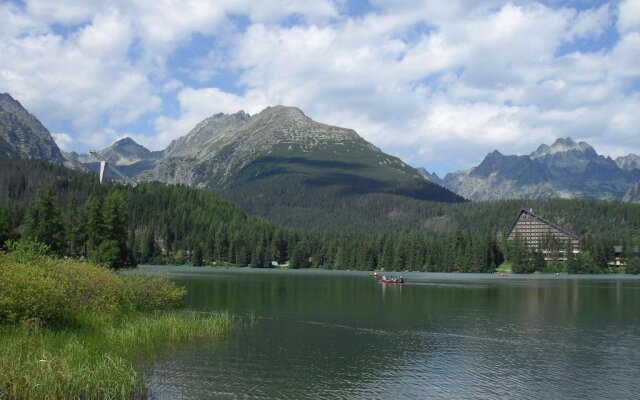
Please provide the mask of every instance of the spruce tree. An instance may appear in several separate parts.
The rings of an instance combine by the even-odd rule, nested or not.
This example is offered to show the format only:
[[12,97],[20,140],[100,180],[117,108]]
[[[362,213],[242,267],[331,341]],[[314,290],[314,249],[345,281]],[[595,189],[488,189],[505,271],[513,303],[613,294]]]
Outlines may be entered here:
[[127,245],[128,240],[127,225],[127,215],[125,199],[121,191],[114,191],[109,194],[105,200],[103,217],[106,235],[106,239],[110,240],[116,243],[117,249],[117,255],[113,261],[112,266],[117,267],[121,267],[130,263],[130,257]]
[[49,245],[50,250],[60,255],[63,250],[65,233],[60,211],[56,204],[56,198],[51,185],[49,188],[40,192],[32,206],[28,209],[23,229],[23,233],[26,238]]
[[0,205],[0,249],[3,249],[7,240],[12,239],[13,235],[12,222],[12,216],[11,207],[9,203],[4,203]]

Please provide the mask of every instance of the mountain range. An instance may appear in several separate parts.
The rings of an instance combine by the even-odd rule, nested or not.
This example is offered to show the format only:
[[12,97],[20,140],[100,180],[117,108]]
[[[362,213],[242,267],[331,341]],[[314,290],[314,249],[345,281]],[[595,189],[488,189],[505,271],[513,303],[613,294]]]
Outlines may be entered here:
[[[366,219],[366,208],[383,204],[386,218],[393,218],[404,198],[419,201],[460,202],[465,198],[477,201],[510,198],[591,198],[640,202],[640,157],[632,154],[615,160],[598,154],[587,142],[576,142],[570,138],[561,138],[551,145],[542,145],[529,155],[504,155],[496,150],[488,154],[480,164],[467,170],[448,174],[442,179],[422,168],[415,169],[396,157],[386,154],[352,130],[323,124],[312,120],[296,107],[273,106],[253,115],[240,111],[234,114],[216,114],[200,122],[187,134],[174,141],[163,151],[151,151],[129,138],[121,139],[97,153],[131,180],[154,180],[211,189],[253,213],[291,225],[303,220],[303,224],[317,223],[323,218],[355,213]],[[62,152],[44,126],[8,94],[0,94],[0,157],[41,159],[79,169],[98,170],[98,160],[92,155]]]
[[[316,226],[319,230],[328,221],[340,221],[340,229],[348,230],[351,224],[384,223],[397,217],[398,211],[406,201],[463,202],[463,198],[448,190],[423,178],[418,171],[396,157],[386,154],[351,130],[315,122],[296,107],[274,106],[252,116],[242,111],[232,114],[216,114],[197,124],[191,132],[173,142],[162,152],[152,152],[127,137],[96,153],[133,181],[152,180],[211,189],[249,212],[288,226],[303,227]],[[22,158],[34,158],[97,170],[99,161],[94,156],[72,153],[63,155],[45,128],[48,142],[57,153],[55,157],[44,154],[29,156],[13,152],[4,156]],[[379,220],[371,221],[372,204],[376,204],[375,213]]]
[[437,175],[422,171],[426,179],[448,188],[466,198],[476,201],[512,198],[590,198],[606,200],[620,200],[638,202],[637,185],[640,180],[640,158],[633,153],[615,160],[598,154],[592,146],[585,142],[577,142],[568,137],[558,139],[551,145],[542,144],[535,151],[528,155],[504,155],[496,150],[488,154],[479,165],[466,170],[447,174],[442,180]]

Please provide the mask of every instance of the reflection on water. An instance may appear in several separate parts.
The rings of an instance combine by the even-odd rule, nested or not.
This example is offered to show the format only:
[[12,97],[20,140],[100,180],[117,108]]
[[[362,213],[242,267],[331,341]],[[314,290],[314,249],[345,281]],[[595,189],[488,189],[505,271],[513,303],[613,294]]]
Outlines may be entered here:
[[262,398],[363,398],[563,398],[636,398],[640,390],[640,280],[602,277],[502,277],[485,275],[405,274],[406,285],[383,285],[365,274],[317,271],[277,271],[219,270],[164,267],[189,291],[188,308],[203,311],[228,310],[237,315],[255,314],[257,324],[241,328],[221,343],[200,342],[190,343],[158,357],[143,370],[155,398],[211,399]]

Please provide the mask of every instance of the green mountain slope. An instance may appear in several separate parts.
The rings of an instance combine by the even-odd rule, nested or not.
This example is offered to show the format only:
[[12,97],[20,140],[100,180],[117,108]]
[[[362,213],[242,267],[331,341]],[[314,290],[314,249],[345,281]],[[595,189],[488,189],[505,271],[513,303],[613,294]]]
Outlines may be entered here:
[[[193,131],[170,146],[151,174],[143,174],[143,178],[210,188],[249,211],[278,223],[301,228],[316,227],[322,230],[348,230],[353,220],[366,225],[368,203],[375,198],[383,200],[387,208],[393,209],[404,199],[413,199],[435,202],[462,202],[463,198],[423,178],[420,173],[397,158],[382,152],[351,130],[318,123],[307,117],[298,108],[277,106],[250,117],[243,112],[231,115],[218,114],[200,123]],[[393,217],[392,213],[379,216],[382,222]],[[286,216],[282,209],[288,209],[293,212]]]

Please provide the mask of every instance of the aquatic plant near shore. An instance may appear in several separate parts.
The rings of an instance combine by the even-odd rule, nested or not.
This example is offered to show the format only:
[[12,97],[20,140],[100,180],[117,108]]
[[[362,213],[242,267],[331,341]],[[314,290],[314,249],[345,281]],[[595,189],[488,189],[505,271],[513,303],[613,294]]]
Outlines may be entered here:
[[120,275],[100,266],[82,262],[37,257],[29,259],[0,255],[0,366],[0,398],[23,399],[91,398],[118,399],[142,398],[146,396],[145,386],[133,366],[139,357],[148,356],[172,343],[199,338],[215,340],[230,331],[234,320],[226,314],[199,314],[174,310],[182,305],[186,291],[165,278],[144,276]]
[[131,317],[120,323],[97,330],[85,329],[70,329],[58,331],[43,327],[23,325],[0,328],[0,398],[25,399],[91,398],[112,399],[126,399],[145,396],[145,386],[133,365],[137,359],[150,355],[170,344],[193,339],[217,339],[229,332],[234,321],[227,314],[205,315],[187,312],[169,311]]

